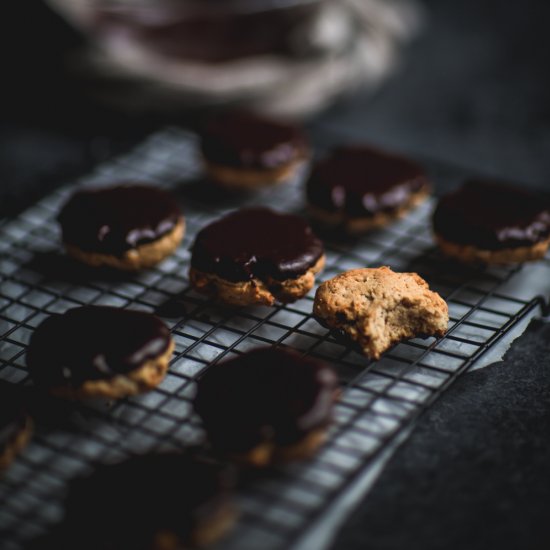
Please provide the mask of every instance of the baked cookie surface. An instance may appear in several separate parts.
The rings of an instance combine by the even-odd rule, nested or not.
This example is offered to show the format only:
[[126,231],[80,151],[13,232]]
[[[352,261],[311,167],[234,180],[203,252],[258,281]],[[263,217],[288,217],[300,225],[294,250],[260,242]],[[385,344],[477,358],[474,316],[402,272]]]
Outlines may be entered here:
[[13,384],[4,381],[0,381],[0,474],[9,466],[16,456],[26,445],[32,432],[32,422],[23,403],[23,396],[20,388]]
[[383,226],[402,216],[428,196],[430,189],[427,177],[422,167],[412,160],[363,145],[340,147],[316,163],[306,185],[306,191],[309,211],[314,219],[324,225],[336,228],[350,234],[364,232],[374,228]]
[[165,376],[174,345],[169,330],[161,320],[149,313],[102,306],[84,306],[69,310],[63,314],[53,314],[40,325],[32,335],[27,353],[27,365],[36,384],[56,395],[71,398],[82,398],[98,396],[118,398],[143,392],[158,385]]
[[337,391],[337,378],[333,370],[320,361],[276,348],[259,348],[234,359],[212,365],[199,380],[197,393],[194,402],[194,409],[202,419],[210,441],[214,449],[234,456],[245,462],[258,466],[264,466],[274,461],[306,457],[312,454],[324,440],[327,427],[331,419],[333,405]]
[[449,317],[447,304],[436,292],[430,291],[427,283],[417,273],[397,273],[386,267],[356,269],[343,273],[320,285],[315,295],[313,314],[326,327],[340,330],[359,345],[364,354],[373,359],[379,359],[382,353],[401,340],[422,336],[443,336],[447,329]]
[[78,191],[67,202],[59,213],[58,220],[61,226],[63,242],[69,254],[78,260],[96,267],[105,265],[119,269],[136,270],[155,265],[175,250],[183,238],[185,227],[184,219],[180,209],[174,198],[167,192],[151,186],[129,184],[112,187]]
[[542,258],[550,245],[550,200],[547,196],[525,189],[496,182],[484,181],[469,181],[457,190],[441,198],[434,212],[433,219],[433,228],[436,240],[443,253],[461,261],[494,264],[523,262]]
[[117,464],[99,466],[89,477],[78,479],[72,482],[66,505],[65,532],[66,544],[72,540],[78,544],[69,547],[92,549],[172,550],[201,547],[214,542],[229,530],[236,517],[236,509],[229,496],[234,482],[232,470],[187,451],[181,454],[171,453],[136,456]]
[[218,299],[223,302],[235,305],[272,304],[277,300],[284,302],[292,302],[304,296],[314,286],[315,276],[322,268],[325,260],[323,243],[315,235],[306,221],[296,215],[282,214],[260,207],[236,211],[202,229],[197,235],[192,250],[190,281],[195,289]]
[[213,181],[225,187],[244,190],[288,180],[307,156],[309,150],[306,139],[300,128],[292,124],[245,112],[231,112],[212,118],[201,133],[201,150],[206,170]]

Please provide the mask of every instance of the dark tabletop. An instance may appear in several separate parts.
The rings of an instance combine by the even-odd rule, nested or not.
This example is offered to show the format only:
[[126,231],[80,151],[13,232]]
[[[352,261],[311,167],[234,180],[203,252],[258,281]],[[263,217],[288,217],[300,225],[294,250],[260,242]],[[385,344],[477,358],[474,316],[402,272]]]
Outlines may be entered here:
[[[550,548],[550,526],[546,521],[550,504],[550,329],[540,322],[515,343],[503,362],[464,376],[420,421],[409,440],[398,451],[371,492],[342,529],[333,549],[456,549],[496,548],[503,549]],[[550,4],[545,0],[510,2],[503,0],[425,0],[429,18],[423,34],[409,47],[396,74],[372,97],[358,92],[307,123],[315,142],[322,145],[338,141],[366,140],[416,157],[438,172],[487,175],[550,189]],[[97,162],[131,146],[165,121],[142,117],[138,120],[102,107],[85,98],[77,84],[66,80],[61,56],[81,41],[36,0],[18,0],[5,7],[4,21],[11,32],[0,33],[3,71],[0,134],[0,214],[13,214],[34,198]],[[458,182],[458,176],[438,180],[439,191]]]

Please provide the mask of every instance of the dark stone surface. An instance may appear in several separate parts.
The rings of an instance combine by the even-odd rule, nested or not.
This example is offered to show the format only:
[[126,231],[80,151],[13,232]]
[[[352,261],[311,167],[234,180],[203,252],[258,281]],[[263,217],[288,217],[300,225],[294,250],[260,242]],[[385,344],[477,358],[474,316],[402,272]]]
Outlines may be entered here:
[[550,547],[550,525],[547,520],[550,498],[550,325],[533,321],[528,332],[518,339],[503,361],[462,377],[422,418],[409,441],[399,449],[367,498],[342,529],[333,548],[350,550],[361,549],[384,550],[405,548],[409,550],[454,549],[546,549]]

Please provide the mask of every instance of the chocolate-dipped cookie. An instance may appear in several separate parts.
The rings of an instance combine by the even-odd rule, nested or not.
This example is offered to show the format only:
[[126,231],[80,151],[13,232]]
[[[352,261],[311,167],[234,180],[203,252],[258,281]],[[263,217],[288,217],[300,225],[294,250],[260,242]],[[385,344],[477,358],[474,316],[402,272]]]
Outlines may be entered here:
[[32,422],[24,406],[22,393],[20,388],[15,385],[4,381],[0,381],[0,474],[8,467],[16,456],[26,445],[32,432]]
[[199,232],[193,244],[190,274],[190,282],[196,290],[214,297],[225,303],[236,305],[249,305],[258,304],[271,305],[277,300],[281,302],[292,302],[304,296],[314,286],[315,276],[323,267],[325,260],[323,244],[314,234],[307,222],[298,216],[278,213],[266,208],[257,207],[236,211],[209,225]]
[[69,255],[80,261],[95,267],[106,266],[124,270],[137,270],[155,265],[174,252],[183,238],[185,227],[184,219],[180,209],[174,198],[167,192],[155,187],[128,184],[111,187],[78,191],[66,203],[59,214],[58,219],[61,225],[63,242]]
[[436,240],[443,253],[464,262],[480,262],[492,264],[518,263],[540,259],[544,256],[550,245],[550,201],[549,197],[533,191],[497,182],[474,180],[466,183],[457,190],[441,198],[433,214],[433,228]]
[[174,346],[169,330],[161,320],[149,313],[102,306],[84,306],[69,310],[62,314],[53,314],[37,327],[31,338],[27,354],[27,365],[36,384],[56,395],[71,398],[82,398],[99,396],[118,398],[143,392],[158,385],[165,376]]
[[428,196],[430,189],[427,177],[422,167],[412,160],[363,145],[339,147],[316,163],[306,185],[308,206],[311,216],[322,225],[351,234],[358,234],[387,224],[404,215]]
[[208,122],[201,133],[201,150],[206,171],[214,182],[227,188],[245,190],[289,180],[308,155],[308,146],[304,135],[299,127],[289,123],[285,123],[254,114],[242,112],[233,112],[216,116]]
[[216,541],[231,527],[236,516],[235,508],[230,499],[230,490],[234,483],[232,470],[187,452],[182,454],[161,454],[136,456],[118,464],[100,466],[89,477],[78,479],[72,482],[66,505],[65,530],[65,543],[67,547],[91,550],[123,549],[142,550],[172,550],[201,547]]
[[307,457],[313,453],[325,439],[326,430],[331,418],[333,403],[337,395],[337,378],[333,370],[320,361],[276,348],[261,348],[249,352],[239,357],[210,366],[199,380],[194,405],[195,410],[201,418],[211,444],[217,451],[229,454],[245,462],[262,467],[277,460],[288,460]]

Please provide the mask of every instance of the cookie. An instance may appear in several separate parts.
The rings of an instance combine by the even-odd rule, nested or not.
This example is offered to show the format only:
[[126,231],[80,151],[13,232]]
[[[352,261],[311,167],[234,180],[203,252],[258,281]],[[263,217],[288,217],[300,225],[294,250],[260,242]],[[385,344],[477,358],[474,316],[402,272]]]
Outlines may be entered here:
[[174,252],[184,237],[185,223],[180,208],[173,197],[165,191],[151,186],[129,184],[112,187],[79,191],[73,195],[63,207],[58,217],[61,226],[63,243],[69,255],[84,263],[95,267],[106,266],[123,270],[137,270],[154,266]]
[[[234,482],[232,470],[190,453],[174,454],[160,454],[136,456],[117,464],[99,466],[89,477],[78,479],[72,482],[66,504],[65,531],[66,547],[94,550],[108,549],[157,550],[166,550],[201,547],[214,542],[229,530],[236,518],[236,509],[230,498],[230,491]],[[76,544],[72,547],[68,544],[73,537]]]
[[31,338],[27,354],[27,364],[36,385],[58,396],[77,399],[100,396],[116,399],[146,391],[158,385],[165,376],[174,346],[169,330],[162,321],[150,313],[100,306],[84,306],[69,310],[63,314],[54,314],[37,327]]
[[236,211],[209,225],[198,233],[192,249],[190,276],[191,285],[198,291],[211,296],[225,303],[235,305],[273,305],[276,300],[286,303],[295,301],[305,295],[314,286],[315,276],[324,266],[325,258],[323,244],[314,234],[306,221],[297,216],[278,213],[266,208],[250,208]]
[[337,377],[331,368],[319,361],[277,348],[259,348],[236,358],[210,366],[200,378],[193,407],[202,420],[212,447],[219,452],[226,453],[246,463],[261,467],[276,461],[304,458],[313,454],[325,438],[337,392]]
[[23,403],[21,389],[13,384],[4,381],[0,381],[0,474],[9,466],[17,455],[26,445],[32,433],[32,422]]
[[242,112],[232,112],[220,115],[210,120],[201,133],[201,150],[205,169],[212,181],[226,188],[241,190],[247,190],[288,180],[292,177],[308,155],[308,146],[304,135],[299,127],[250,113]]
[[430,191],[428,179],[422,167],[412,160],[363,145],[339,147],[315,164],[306,186],[308,208],[312,218],[324,226],[350,234],[358,234],[386,225],[399,218],[426,199]]
[[437,243],[444,254],[466,263],[477,262],[496,264],[519,263],[543,258],[550,245],[550,201],[549,197],[533,191],[496,182],[475,180],[466,183],[457,190],[441,198],[433,214],[433,229]]
[[326,327],[340,330],[358,344],[364,354],[373,359],[379,359],[382,353],[401,340],[422,336],[443,336],[446,332],[449,318],[447,304],[436,292],[430,291],[427,283],[417,273],[395,273],[388,267],[356,269],[343,273],[320,285],[315,296],[313,312],[316,319]]

